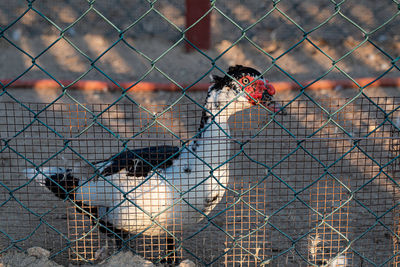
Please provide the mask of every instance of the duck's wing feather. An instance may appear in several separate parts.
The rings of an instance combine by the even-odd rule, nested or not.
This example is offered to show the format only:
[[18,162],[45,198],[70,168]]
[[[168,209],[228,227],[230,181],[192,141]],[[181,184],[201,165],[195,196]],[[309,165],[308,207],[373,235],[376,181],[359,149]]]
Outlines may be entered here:
[[111,157],[107,160],[94,163],[95,166],[100,174],[104,176],[108,176],[119,172],[125,168],[128,176],[133,176],[140,177],[147,176],[150,171],[155,167],[162,168],[166,168],[171,165],[173,160],[179,156],[179,148],[172,146],[154,146],[133,150],[125,151],[115,156]]

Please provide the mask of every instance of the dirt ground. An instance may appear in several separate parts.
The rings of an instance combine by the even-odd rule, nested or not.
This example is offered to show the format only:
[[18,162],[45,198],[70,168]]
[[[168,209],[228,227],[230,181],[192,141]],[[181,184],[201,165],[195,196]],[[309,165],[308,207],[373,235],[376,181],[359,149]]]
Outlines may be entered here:
[[[70,0],[33,2],[32,9],[28,9],[27,1],[4,1],[0,3],[0,25],[4,31],[0,43],[0,79],[92,79],[96,80],[169,82],[173,80],[179,83],[209,82],[208,73],[221,74],[216,67],[226,70],[228,66],[236,64],[248,65],[266,72],[265,76],[272,82],[297,80],[340,79],[367,77],[399,77],[400,38],[398,9],[394,1],[346,1],[337,8],[329,1],[280,1],[275,7],[269,2],[233,0],[217,0],[211,16],[212,28],[212,47],[203,54],[196,52],[186,53],[180,32],[163,19],[160,14],[172,21],[180,30],[184,28],[184,6],[181,0],[156,1],[150,13],[130,28],[131,24],[152,7],[145,1],[133,0],[96,1],[91,10],[86,1]],[[398,208],[390,209],[397,200],[397,190],[388,174],[396,180],[400,174],[398,159],[391,162],[398,153],[398,136],[383,112],[391,112],[388,118],[399,125],[400,88],[366,88],[356,101],[334,115],[331,122],[324,111],[335,112],[350,99],[361,94],[358,90],[337,87],[333,90],[279,92],[275,98],[284,105],[295,99],[286,109],[287,115],[278,114],[273,122],[245,147],[232,162],[231,191],[215,209],[213,223],[209,225],[204,220],[195,230],[206,228],[190,239],[192,232],[176,231],[177,236],[185,240],[181,256],[198,264],[211,262],[213,266],[257,266],[261,260],[271,259],[271,266],[308,266],[303,259],[319,266],[352,243],[350,249],[344,252],[348,266],[370,266],[400,261],[393,253],[398,251]],[[34,115],[15,101],[20,101],[36,112],[57,99],[55,104],[40,114],[39,118],[69,138],[91,123],[91,113],[76,103],[81,103],[97,114],[113,102],[117,104],[101,116],[101,121],[121,137],[129,137],[151,120],[151,116],[179,100],[172,110],[160,117],[160,121],[183,139],[188,138],[196,131],[201,110],[192,100],[202,104],[207,92],[189,92],[183,98],[179,92],[130,92],[123,98],[119,92],[80,91],[12,88],[0,93],[0,132],[2,140],[0,158],[0,246],[0,266],[49,266],[83,264],[72,251],[64,248],[69,244],[84,258],[96,257],[99,266],[119,266],[136,263],[141,267],[152,264],[124,250],[102,265],[101,261],[115,251],[114,241],[95,230],[83,241],[68,243],[68,239],[78,238],[91,229],[91,223],[68,204],[58,200],[34,183],[28,185],[20,170],[31,166],[22,155],[38,165],[59,151],[46,165],[82,164],[82,159],[71,150],[61,151],[65,144],[54,133],[36,122],[17,138],[5,142],[33,120]],[[91,161],[102,160],[119,151],[122,144],[96,125],[70,146]],[[262,109],[254,108],[230,119],[236,140],[248,139],[271,118]],[[132,242],[132,249],[149,260],[157,259],[165,250],[165,236],[147,238],[139,237],[137,242]],[[156,125],[130,143],[135,148],[162,143],[180,145],[178,140]],[[49,251],[52,259],[17,251],[39,246]],[[243,33],[237,26],[246,28],[259,20],[270,9],[272,13],[246,32],[247,38],[235,43]],[[343,129],[357,137],[370,133],[368,140],[360,139],[358,145],[344,134]],[[302,143],[298,141],[317,130],[326,122],[327,127],[313,136],[314,140]],[[99,15],[101,14],[120,29],[128,29],[121,40],[117,30]],[[274,167],[273,176],[266,177],[266,168],[259,162]],[[360,30],[354,23],[370,34],[367,41]],[[241,149],[237,143],[232,149],[232,156]],[[60,30],[70,26],[64,36],[60,39]],[[13,239],[17,247],[8,249]],[[340,13],[327,21],[339,8]],[[81,21],[71,24],[85,13]],[[271,216],[265,226],[266,215]],[[359,45],[353,53],[347,53]],[[286,130],[297,136],[293,138]]]

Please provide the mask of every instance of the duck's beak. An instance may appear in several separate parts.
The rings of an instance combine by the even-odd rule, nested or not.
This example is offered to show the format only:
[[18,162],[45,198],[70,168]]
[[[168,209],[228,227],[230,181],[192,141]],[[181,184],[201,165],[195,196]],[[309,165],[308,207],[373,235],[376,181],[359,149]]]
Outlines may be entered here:
[[262,85],[258,85],[262,88],[262,92],[261,103],[266,103],[272,100],[272,96],[275,95],[275,91],[276,93],[274,86],[267,81],[263,81],[263,83]]
[[282,109],[282,105],[279,104],[272,100],[272,96],[276,93],[275,89],[272,84],[271,84],[267,82],[265,84],[265,89],[263,92],[261,100],[261,104],[262,104],[270,110],[275,113],[279,111],[283,114],[287,114],[286,113],[284,110],[280,110]]
[[265,89],[262,94],[262,96],[260,102],[263,104],[268,104],[268,101],[269,103],[272,99],[272,97],[273,95],[268,92],[268,89]]

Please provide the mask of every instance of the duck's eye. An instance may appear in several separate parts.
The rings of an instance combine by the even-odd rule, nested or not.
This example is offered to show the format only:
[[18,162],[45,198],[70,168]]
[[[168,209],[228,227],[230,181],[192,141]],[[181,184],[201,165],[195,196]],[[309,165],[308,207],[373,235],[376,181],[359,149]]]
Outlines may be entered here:
[[243,78],[242,80],[242,84],[245,85],[246,85],[251,81],[247,78]]

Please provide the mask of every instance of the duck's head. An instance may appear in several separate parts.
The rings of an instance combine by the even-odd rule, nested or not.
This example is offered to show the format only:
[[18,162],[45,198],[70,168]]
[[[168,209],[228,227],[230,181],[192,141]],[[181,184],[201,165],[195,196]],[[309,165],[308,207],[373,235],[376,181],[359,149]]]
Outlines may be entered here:
[[229,68],[227,74],[223,77],[213,76],[213,84],[210,88],[209,92],[210,96],[214,95],[214,103],[221,108],[229,104],[231,108],[236,110],[245,109],[257,104],[261,104],[267,107],[271,106],[272,98],[275,93],[274,87],[262,76],[260,72],[250,67],[246,67],[241,65],[237,65]]

